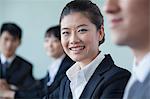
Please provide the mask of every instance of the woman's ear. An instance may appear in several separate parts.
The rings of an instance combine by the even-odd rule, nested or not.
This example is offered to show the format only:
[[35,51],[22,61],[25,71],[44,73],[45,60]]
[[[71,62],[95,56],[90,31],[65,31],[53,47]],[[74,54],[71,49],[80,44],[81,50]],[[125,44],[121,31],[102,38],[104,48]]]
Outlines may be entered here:
[[98,31],[99,36],[97,37],[99,37],[99,41],[102,41],[104,37],[105,33],[104,35],[104,25],[101,25],[100,29]]

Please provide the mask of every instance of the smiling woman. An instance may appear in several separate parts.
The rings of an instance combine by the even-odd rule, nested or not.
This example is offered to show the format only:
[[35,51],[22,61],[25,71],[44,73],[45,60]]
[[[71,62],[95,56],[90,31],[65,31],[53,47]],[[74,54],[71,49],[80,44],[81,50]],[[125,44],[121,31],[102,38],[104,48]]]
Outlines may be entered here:
[[[84,65],[86,65],[96,57],[99,51],[98,48],[99,41],[101,41],[104,37],[104,35],[103,28],[97,30],[95,25],[92,23],[91,23],[89,19],[85,18],[85,16],[80,13],[72,13],[72,14],[65,16],[61,22],[61,29],[62,33],[61,34],[62,39],[62,44],[66,52],[74,61],[78,61],[82,62],[83,65],[80,67],[84,67]],[[78,22],[80,23],[77,23]]]

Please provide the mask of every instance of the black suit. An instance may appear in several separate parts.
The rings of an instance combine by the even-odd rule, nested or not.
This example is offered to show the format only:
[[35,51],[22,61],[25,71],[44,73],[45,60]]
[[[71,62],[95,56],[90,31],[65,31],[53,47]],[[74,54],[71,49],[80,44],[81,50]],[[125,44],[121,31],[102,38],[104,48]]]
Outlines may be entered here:
[[[24,92],[33,90],[32,91],[38,90],[37,89],[37,85],[35,80],[32,75],[32,64],[28,62],[22,58],[18,56],[16,56],[14,60],[12,62],[9,67],[6,71],[6,78],[5,78],[8,84],[15,85],[18,89],[14,91],[16,91],[15,98],[23,98],[32,97],[32,94],[25,94]],[[2,69],[2,64],[0,61],[0,72]],[[1,62],[1,58],[0,60]],[[2,78],[1,76],[0,78]]]
[[[59,93],[59,89],[60,83],[63,77],[64,77],[67,70],[67,69],[71,67],[75,62],[67,56],[62,60],[62,61],[59,69],[52,84],[48,87],[48,92],[45,98],[52,98],[50,99],[58,97]],[[48,75],[47,77],[49,77]]]
[[[116,66],[113,61],[110,55],[105,55],[105,57],[101,63],[99,65],[90,79],[86,85],[80,97],[80,99],[121,99],[123,96],[124,90],[128,80],[130,76],[130,75],[129,71],[126,70]],[[72,99],[72,94],[70,88],[70,82],[68,78],[66,76],[62,81],[61,83],[59,95],[59,99]]]

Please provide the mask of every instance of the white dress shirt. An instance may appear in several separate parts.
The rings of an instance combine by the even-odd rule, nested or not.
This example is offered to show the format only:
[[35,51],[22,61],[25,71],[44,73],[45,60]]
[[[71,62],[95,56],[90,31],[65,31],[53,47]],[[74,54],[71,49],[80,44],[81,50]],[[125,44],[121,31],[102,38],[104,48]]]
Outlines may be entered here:
[[71,82],[70,81],[70,86],[73,97],[73,99],[79,99],[79,98],[83,91],[86,85],[96,69],[101,62],[104,58],[104,55],[100,53],[94,60],[84,67],[82,68],[80,67],[78,62],[76,62],[73,66],[68,69],[66,73],[67,75],[67,76]]
[[55,60],[54,61],[51,65],[50,65],[48,70],[50,79],[47,84],[47,86],[50,86],[54,80],[57,73],[59,69],[63,59],[64,59],[66,55],[64,53],[62,56]]
[[136,64],[136,60],[135,58],[132,71],[132,75],[131,78],[130,78],[128,83],[126,87],[123,99],[127,99],[127,97],[129,93],[128,93],[131,87],[136,80],[137,80],[142,83],[143,83],[146,78],[148,75],[150,71],[150,52],[146,55],[145,55],[141,62],[138,63],[140,64]]
[[1,63],[3,64],[7,61],[10,65],[14,59],[15,59],[16,55],[14,55],[8,58],[5,57],[4,54],[1,54],[0,58],[1,56]]

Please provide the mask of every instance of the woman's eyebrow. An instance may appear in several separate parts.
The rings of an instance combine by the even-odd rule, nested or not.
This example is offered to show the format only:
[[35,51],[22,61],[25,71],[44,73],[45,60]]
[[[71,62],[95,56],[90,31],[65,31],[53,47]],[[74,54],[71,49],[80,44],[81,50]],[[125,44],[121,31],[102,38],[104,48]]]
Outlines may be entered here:
[[65,28],[65,27],[60,30],[68,30],[70,28]]
[[[80,24],[82,25],[79,25],[75,28],[77,28],[85,26],[89,26],[85,24]],[[70,28],[64,27],[62,28],[60,29],[62,30],[68,30]]]
[[82,25],[78,25],[77,28],[84,26],[89,26],[85,24],[80,24]]

